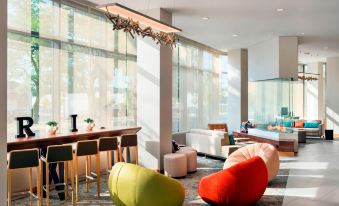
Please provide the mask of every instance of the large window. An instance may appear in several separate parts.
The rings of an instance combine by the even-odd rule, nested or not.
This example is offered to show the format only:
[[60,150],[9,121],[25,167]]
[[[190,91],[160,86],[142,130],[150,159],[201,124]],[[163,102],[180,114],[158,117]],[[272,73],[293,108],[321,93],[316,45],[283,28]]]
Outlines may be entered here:
[[226,122],[227,108],[227,56],[218,54],[197,45],[193,45],[184,41],[173,50],[173,93],[172,91],[173,117],[172,119],[173,123],[172,128],[173,132],[182,131],[193,128],[207,128],[207,123]]
[[83,129],[83,119],[89,117],[95,120],[97,127],[127,126],[136,124],[136,41],[124,32],[113,32],[111,24],[102,13],[83,5],[61,0],[9,0],[8,5],[8,130],[10,134],[15,133],[16,124],[15,117],[22,116],[32,116],[35,122],[35,129],[44,129],[46,121],[57,120],[62,131],[69,130],[69,114],[78,114],[79,129]]

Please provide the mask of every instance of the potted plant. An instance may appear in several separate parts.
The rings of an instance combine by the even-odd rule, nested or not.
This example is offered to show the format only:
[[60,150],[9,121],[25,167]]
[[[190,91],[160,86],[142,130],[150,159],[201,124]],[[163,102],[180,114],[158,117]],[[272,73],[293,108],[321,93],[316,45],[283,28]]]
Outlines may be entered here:
[[47,133],[50,135],[55,135],[58,129],[57,125],[59,124],[55,121],[53,120],[52,120],[50,121],[49,121],[46,123],[48,127],[47,128]]
[[95,124],[93,119],[89,118],[85,119],[84,122],[86,122],[86,130],[88,131],[92,131],[93,127],[94,129]]

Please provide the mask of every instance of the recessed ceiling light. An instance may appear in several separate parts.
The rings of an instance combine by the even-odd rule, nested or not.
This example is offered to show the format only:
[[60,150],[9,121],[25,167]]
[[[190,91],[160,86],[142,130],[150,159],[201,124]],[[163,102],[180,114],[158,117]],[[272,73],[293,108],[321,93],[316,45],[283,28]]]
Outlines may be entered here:
[[205,20],[209,20],[209,17],[203,17],[200,19]]
[[304,31],[303,33],[302,31],[301,35],[305,35]]
[[238,37],[238,34],[233,34],[232,37]]
[[324,49],[328,49],[330,47],[326,46],[325,45]]
[[281,12],[285,10],[284,8],[277,8],[276,10],[277,12]]

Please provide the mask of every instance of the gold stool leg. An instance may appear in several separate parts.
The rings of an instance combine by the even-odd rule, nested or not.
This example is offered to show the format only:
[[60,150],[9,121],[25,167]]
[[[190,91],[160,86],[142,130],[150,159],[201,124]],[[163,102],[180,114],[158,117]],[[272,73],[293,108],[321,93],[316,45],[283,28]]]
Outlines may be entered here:
[[64,181],[65,187],[64,185],[65,189],[65,199],[67,202],[68,198],[68,163],[67,161],[65,162],[64,163],[65,166],[64,167],[65,172],[64,170]]
[[30,205],[32,206],[33,202],[32,204],[33,198],[32,193],[33,195],[32,180],[32,168],[29,168],[29,185],[30,199]]
[[96,155],[96,168],[97,172],[96,170],[97,174],[97,194],[99,198],[100,196],[100,155],[98,152]]
[[138,146],[136,146],[136,152],[135,150],[136,156],[136,163],[138,166]]
[[8,185],[8,189],[7,187],[8,193],[8,206],[11,206],[11,192],[12,188],[11,171],[9,168],[7,171]]
[[109,176],[109,172],[108,172],[110,168],[110,152],[108,151],[106,152],[107,156],[107,168],[106,172],[107,174],[107,178]]
[[76,183],[75,181],[76,186],[75,184],[76,190],[75,188],[76,192],[75,190],[76,194],[76,202],[78,202],[78,186],[79,182],[78,175],[78,158],[76,155],[75,160],[75,175]]
[[46,162],[46,205],[49,206],[49,164],[50,163]]
[[85,180],[86,190],[88,193],[89,189],[89,182],[87,180],[87,175],[88,177],[90,172],[89,171],[89,158],[90,157],[86,156],[85,171]]
[[130,151],[130,148],[126,149],[128,148],[126,146],[125,153],[125,162],[129,163],[128,162],[128,150]]
[[122,163],[123,158],[122,157],[123,148],[120,148],[119,154],[120,152],[119,158]]
[[36,176],[37,184],[37,190],[38,202],[38,206],[42,205],[41,204],[41,163],[39,160],[39,166],[35,168],[38,170],[36,171],[37,177]]
[[116,162],[120,162],[119,152],[119,148],[118,150],[115,150],[115,156]]
[[[91,162],[92,157],[90,154],[89,159],[89,176],[91,176],[92,167]],[[92,183],[90,180],[89,182],[89,186],[90,188]]]
[[74,160],[70,161],[70,165],[71,169],[70,167],[71,171],[71,180],[72,192],[71,190],[72,194],[71,192],[72,200],[72,206],[74,203],[74,168],[73,161]]

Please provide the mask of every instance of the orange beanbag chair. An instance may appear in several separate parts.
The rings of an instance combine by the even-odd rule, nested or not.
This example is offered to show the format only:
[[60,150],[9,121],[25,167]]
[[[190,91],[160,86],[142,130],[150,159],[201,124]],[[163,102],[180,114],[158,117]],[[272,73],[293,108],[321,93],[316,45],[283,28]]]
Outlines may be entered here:
[[268,176],[266,166],[263,160],[259,157],[254,157],[239,163],[229,168],[210,175],[202,178],[199,184],[198,190],[199,194],[204,201],[212,205],[235,205],[239,206],[244,205],[251,205],[257,202],[261,198],[265,191],[268,181]]
[[253,144],[250,144],[244,147],[240,148],[231,154],[226,160],[223,169],[226,169],[238,163],[251,158],[257,156],[261,157],[264,162],[265,162],[268,173],[268,180],[269,182],[275,178],[279,171],[280,164],[278,151],[277,150],[273,145],[265,143],[257,143]]

